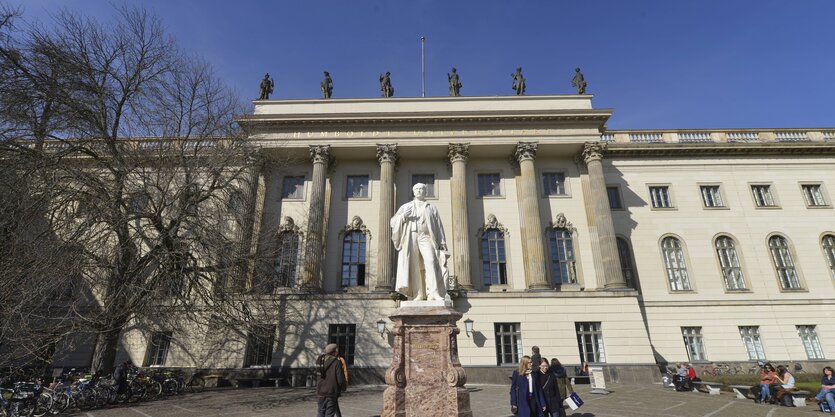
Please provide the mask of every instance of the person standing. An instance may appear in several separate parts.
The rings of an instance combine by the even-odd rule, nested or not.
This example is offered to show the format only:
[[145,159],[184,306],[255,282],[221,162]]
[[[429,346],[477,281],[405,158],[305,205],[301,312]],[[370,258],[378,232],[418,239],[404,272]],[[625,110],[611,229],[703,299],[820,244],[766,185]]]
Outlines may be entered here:
[[565,417],[564,410],[562,404],[562,397],[560,397],[559,392],[557,377],[551,372],[548,360],[544,358],[540,361],[539,369],[540,373],[539,378],[546,409],[544,414],[548,417]]
[[[566,399],[573,391],[573,387],[570,382],[565,369],[557,358],[552,358],[550,362],[550,371],[556,376],[558,385],[557,386],[559,393],[561,399]],[[564,417],[564,410],[562,415]]]
[[831,414],[835,414],[835,376],[833,376],[833,368],[828,366],[823,368],[823,376],[821,382],[821,389],[815,398],[819,403],[825,400],[828,404]]
[[511,378],[510,396],[511,412],[515,415],[526,417],[544,417],[545,402],[538,376],[539,372],[532,372],[532,367],[531,358],[525,354],[520,360],[518,369],[513,371]]
[[342,391],[344,391],[346,386],[345,373],[342,363],[338,358],[338,348],[336,344],[331,343],[326,346],[322,354],[317,360],[317,365],[319,372],[319,380],[317,384],[316,392],[318,399],[318,408],[317,417],[335,417],[339,411],[338,399]]
[[532,349],[531,361],[534,367],[538,368],[541,361],[540,348],[537,346],[532,346],[531,351]]

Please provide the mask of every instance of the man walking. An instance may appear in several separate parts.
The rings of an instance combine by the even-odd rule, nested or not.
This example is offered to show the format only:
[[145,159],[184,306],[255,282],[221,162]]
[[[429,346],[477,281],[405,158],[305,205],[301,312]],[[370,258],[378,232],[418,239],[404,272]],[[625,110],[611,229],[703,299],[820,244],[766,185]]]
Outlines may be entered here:
[[323,353],[317,360],[317,364],[319,372],[319,380],[317,385],[318,409],[317,417],[333,417],[337,415],[339,409],[338,400],[339,396],[346,386],[345,373],[342,362],[338,358],[338,349],[337,345],[332,343],[326,346]]
[[537,346],[532,346],[532,351],[531,360],[534,365],[535,368],[538,367],[541,361],[540,348]]

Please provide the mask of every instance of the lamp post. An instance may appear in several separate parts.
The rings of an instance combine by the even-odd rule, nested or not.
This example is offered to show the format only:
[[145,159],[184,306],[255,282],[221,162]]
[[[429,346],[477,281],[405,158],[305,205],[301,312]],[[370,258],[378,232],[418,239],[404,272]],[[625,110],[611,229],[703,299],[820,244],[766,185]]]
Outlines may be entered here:
[[465,320],[464,319],[465,331],[468,337],[473,333],[473,322],[474,321],[469,318]]

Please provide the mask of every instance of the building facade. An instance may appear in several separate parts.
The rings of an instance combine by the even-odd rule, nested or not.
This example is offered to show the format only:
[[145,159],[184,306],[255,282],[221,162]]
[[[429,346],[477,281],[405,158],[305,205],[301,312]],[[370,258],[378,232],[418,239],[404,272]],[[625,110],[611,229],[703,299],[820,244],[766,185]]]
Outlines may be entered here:
[[594,109],[590,95],[541,96],[285,100],[256,100],[254,114],[240,118],[265,156],[255,197],[254,251],[275,248],[275,283],[267,297],[281,297],[283,311],[265,311],[265,321],[249,330],[250,336],[209,352],[203,347],[208,339],[224,337],[204,328],[180,334],[158,329],[132,330],[125,333],[123,354],[148,365],[246,370],[308,368],[326,342],[337,342],[355,373],[374,381],[390,363],[390,314],[399,306],[392,296],[395,256],[388,222],[397,207],[411,199],[411,186],[419,181],[429,186],[429,202],[438,208],[446,233],[455,306],[473,326],[468,333],[462,319],[457,349],[471,382],[503,382],[521,355],[538,345],[546,358],[556,357],[570,367],[585,362],[601,364],[613,380],[657,378],[657,364],[681,362],[746,364],[759,359],[805,363],[814,368],[835,355],[835,212],[829,192],[835,185],[835,129],[779,129],[606,131],[611,109]]

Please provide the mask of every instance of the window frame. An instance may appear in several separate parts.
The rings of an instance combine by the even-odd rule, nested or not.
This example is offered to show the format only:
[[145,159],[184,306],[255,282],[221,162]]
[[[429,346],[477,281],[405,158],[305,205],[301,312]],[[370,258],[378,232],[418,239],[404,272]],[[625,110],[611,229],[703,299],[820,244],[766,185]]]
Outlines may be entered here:
[[339,350],[339,354],[345,359],[346,365],[350,367],[354,365],[355,361],[357,332],[356,330],[357,326],[355,323],[329,323],[328,328],[328,343],[333,343],[337,344]]
[[[299,277],[300,267],[302,263],[302,256],[304,245],[303,235],[297,231],[285,230],[276,234],[276,242],[278,255],[273,263],[274,278],[272,283],[273,291],[278,288],[291,288],[296,287],[299,283]],[[287,236],[291,236],[297,238],[296,252],[294,258],[293,278],[292,282],[284,280],[279,270],[279,262],[283,259],[289,259],[289,257],[283,257],[285,248],[283,239]]]
[[[697,183],[700,199],[702,203],[702,208],[706,210],[729,210],[730,208],[727,203],[727,200],[724,192],[724,188],[721,183]],[[722,206],[709,206],[706,204],[703,192],[703,188],[708,187],[717,187],[717,192],[722,203]]]
[[[779,288],[781,292],[806,292],[808,291],[800,269],[796,251],[795,251],[793,242],[784,234],[779,232],[775,232],[769,234],[766,238],[766,245],[774,274]],[[786,243],[786,249],[791,261],[793,270],[797,280],[798,286],[797,288],[785,288],[783,285],[780,274],[771,244],[771,240],[777,237],[782,238]]]
[[[825,188],[823,182],[806,181],[802,181],[797,184],[800,188],[802,198],[807,209],[832,209],[831,201],[828,196]],[[806,195],[805,186],[818,186],[820,195],[823,200],[823,204],[817,205],[810,205]]]
[[[685,244],[681,237],[673,234],[665,234],[659,239],[658,244],[661,256],[663,270],[669,293],[683,293],[696,292],[695,284],[690,277],[690,271],[688,265],[691,264]],[[676,239],[679,243],[681,254],[681,261],[684,265],[685,277],[689,288],[681,289],[674,289],[671,280],[667,261],[667,257],[665,253],[664,241],[669,238]]]
[[[370,239],[366,231],[361,230],[346,230],[342,236],[341,266],[340,271],[340,288],[345,288],[366,287],[369,285],[368,278],[369,278],[368,269],[369,264],[368,257],[369,241]],[[356,234],[362,237],[362,242],[358,241],[357,242],[361,249],[364,244],[364,250],[361,255],[363,262],[361,263],[357,262],[357,281],[355,285],[345,284],[345,269],[346,265],[345,261],[346,239]],[[362,265],[362,274],[363,282],[361,285],[359,282],[360,265]],[[360,258],[360,249],[358,249],[357,257]],[[353,238],[350,242],[352,247],[354,242]],[[350,261],[347,266],[353,265]],[[352,254],[348,254],[353,258]]]
[[[738,326],[739,333],[748,356],[749,360],[754,361],[761,360],[765,360],[766,358],[762,341],[762,337],[759,330],[760,326]],[[752,357],[752,350],[756,357]],[[751,345],[749,347],[749,339]]]
[[[520,322],[494,322],[494,328],[495,344],[496,352],[497,366],[517,366],[524,353],[522,334]],[[505,357],[512,357],[516,360],[512,362],[504,362]],[[510,344],[503,343],[503,337],[510,337]],[[510,346],[510,352],[505,351],[504,346]],[[502,329],[501,326],[508,326],[509,330]]]
[[[824,352],[820,343],[820,339],[817,334],[817,325],[796,325],[796,330],[803,346],[808,360],[825,360],[826,358]],[[810,333],[813,338],[810,342],[808,347],[804,335],[808,336]],[[810,347],[816,355],[819,351],[820,356],[813,357],[810,354]],[[801,332],[802,328],[804,328],[811,331]]]
[[[475,197],[478,199],[502,199],[506,197],[506,185],[501,170],[485,170],[475,172],[475,188],[476,192]],[[489,195],[481,195],[480,177],[485,175],[497,175],[498,177],[499,190],[500,194],[496,195],[491,194]]]
[[[625,211],[626,209],[624,202],[621,186],[618,184],[606,184],[607,197],[608,205],[611,211]],[[613,189],[612,188],[616,189],[616,193],[618,200],[621,206],[617,208],[613,208],[611,204],[611,200],[609,197],[609,189]]]
[[[368,201],[372,200],[372,175],[367,172],[362,172],[358,173],[351,173],[345,174],[344,179],[342,183],[343,188],[342,199],[345,201]],[[351,177],[367,177],[367,196],[348,196],[349,187],[348,182]]]
[[[703,326],[681,326],[681,333],[685,347],[689,362],[694,363],[700,363],[709,362],[708,356],[706,351],[706,347],[703,330]],[[701,358],[694,359],[694,353],[699,353],[691,351],[691,343],[688,342],[688,336],[695,338],[698,342],[699,348],[703,357]],[[693,330],[697,329],[699,332],[687,333],[685,330]]]
[[[579,284],[579,279],[577,271],[577,255],[575,234],[573,228],[569,228],[549,227],[546,234],[548,249],[550,284],[556,288],[567,285],[575,285]],[[569,277],[569,281],[565,282],[557,282],[556,275],[555,264],[567,264]],[[560,248],[559,241],[567,242],[567,245],[564,244],[566,259],[564,260],[554,258],[555,251],[552,247],[552,242],[556,243],[556,249]],[[552,234],[563,233],[563,238],[552,239]],[[571,254],[570,259],[568,255],[569,250]],[[555,252],[559,254],[559,249]],[[570,245],[570,248],[565,247]]]
[[[777,209],[781,209],[780,200],[779,200],[773,182],[749,182],[748,185],[749,195],[752,199],[752,202],[755,209],[770,210]],[[757,204],[757,200],[756,196],[754,192],[754,187],[761,187],[763,186],[767,186],[770,197],[774,205],[767,205],[761,206]]]
[[[606,363],[606,352],[602,329],[602,322],[575,322],[575,333],[577,338],[578,348],[578,352],[580,356],[581,362],[592,363]],[[592,351],[588,352],[586,348],[588,344],[592,347]],[[584,325],[588,325],[588,329],[584,329]]]
[[[567,170],[563,169],[539,169],[538,183],[540,195],[541,198],[550,199],[562,199],[571,197],[569,176]],[[546,179],[547,175],[562,175],[562,182],[563,194],[547,194],[545,189]]]
[[[727,293],[752,292],[752,290],[744,264],[739,242],[733,235],[725,232],[720,232],[713,237],[712,242],[712,248],[722,280],[723,289]],[[740,276],[741,274],[743,288],[729,288],[723,264],[722,258],[719,252],[720,248],[717,246],[721,238],[726,238],[730,240],[738,266]]]
[[[164,367],[170,350],[171,342],[173,339],[173,331],[153,331],[148,341],[144,362],[144,366],[149,367]],[[162,351],[161,363],[155,363],[160,355],[160,351]],[[156,343],[158,342],[157,338],[158,336],[162,337],[161,343]]]
[[415,179],[416,176],[432,176],[433,180],[432,187],[433,194],[424,196],[428,200],[438,200],[439,198],[438,181],[437,174],[433,172],[420,171],[410,173],[409,178],[409,187],[408,191],[410,200],[414,198],[412,191],[412,187],[416,184]]
[[[833,281],[831,282],[835,283],[835,232],[830,231],[826,231],[820,235],[819,240],[819,245],[822,251],[825,263],[830,272],[831,277]],[[829,250],[827,253],[827,248],[824,244],[824,242],[828,237],[832,237],[832,245]]]
[[[631,242],[627,237],[620,235],[616,235],[616,248],[618,252],[619,260],[623,277],[629,288],[637,290],[639,286],[639,281],[638,274]],[[627,261],[631,264],[632,278],[632,285],[629,286],[630,282],[623,273],[625,268],[624,269],[621,247],[618,242],[623,242],[627,252]]]
[[[481,262],[481,272],[482,278],[481,283],[486,289],[494,286],[506,286],[510,284],[510,279],[508,270],[509,264],[507,254],[507,232],[501,228],[497,227],[492,227],[483,229],[479,235],[479,244],[478,248],[479,254],[479,259]],[[499,283],[486,283],[485,266],[485,262],[483,246],[485,238],[491,231],[501,235],[502,246],[497,245],[496,250],[497,256],[502,255],[504,261],[497,259],[495,263],[498,265]],[[492,259],[488,259],[487,263],[491,265],[494,263]],[[491,241],[488,236],[488,257],[490,248],[489,243]],[[501,282],[502,274],[503,270],[504,280],[506,282]],[[495,242],[500,241],[496,238]],[[498,250],[502,249],[501,254]]]
[[[268,368],[272,366],[272,362],[275,345],[276,335],[276,325],[268,324],[257,324],[250,326],[247,332],[247,338],[244,359],[243,368]],[[263,363],[254,363],[263,357]],[[263,334],[258,333],[263,331]]]
[[[286,175],[282,176],[281,188],[279,196],[281,201],[306,201],[308,189],[307,184],[307,175],[303,174],[299,174],[297,175]],[[285,197],[285,192],[286,182],[288,178],[298,178],[301,177],[302,181],[302,195],[300,198],[294,197]]]
[[[669,211],[678,209],[672,187],[671,183],[652,183],[646,185],[648,193],[650,205],[651,210],[664,211]],[[654,203],[652,190],[655,188],[665,188],[666,190],[667,198],[669,206],[665,207],[656,207]]]

